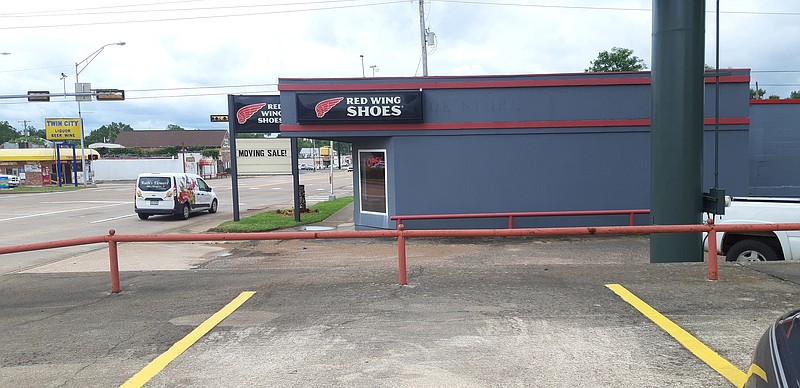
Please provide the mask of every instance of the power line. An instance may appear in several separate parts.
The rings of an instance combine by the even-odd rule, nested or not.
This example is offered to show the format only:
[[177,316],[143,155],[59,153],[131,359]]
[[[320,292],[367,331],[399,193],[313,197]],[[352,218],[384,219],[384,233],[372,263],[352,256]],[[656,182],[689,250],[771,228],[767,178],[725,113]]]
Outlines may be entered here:
[[406,3],[406,0],[393,0],[384,2],[365,4],[334,6],[291,10],[269,11],[259,12],[237,13],[222,15],[193,16],[169,18],[116,21],[64,24],[42,25],[34,25],[10,27],[0,27],[0,30],[37,29],[42,28],[59,28],[89,26],[142,23],[153,22],[169,22],[191,20],[213,19],[235,17],[282,14],[319,11],[371,7],[394,4]]
[[40,70],[55,68],[71,67],[75,65],[71,64],[66,64],[64,65],[60,65],[50,66],[35,68],[20,69],[14,70],[0,70],[0,73],[23,72],[24,71]]
[[[343,3],[349,2],[364,1],[362,0],[321,0],[317,1],[313,1],[294,3],[243,5],[234,6],[234,5],[207,7],[177,8],[167,9],[142,9],[136,10],[114,11],[85,12],[107,9],[137,7],[155,5],[161,6],[171,3],[154,3],[131,5],[62,10],[54,11],[35,11],[30,13],[0,14],[0,18],[20,18],[43,17],[58,17],[79,15],[83,16],[90,15],[101,15],[124,14],[143,13],[186,12],[226,10],[235,9],[247,9],[268,7],[272,8],[286,6],[302,6],[318,4]],[[180,3],[202,1],[207,0],[184,0],[173,3]],[[371,4],[363,4],[366,6]]]
[[10,13],[0,13],[0,17],[34,16],[38,15],[45,16],[53,16],[59,13],[74,12],[108,9],[113,9],[137,7],[156,5],[175,4],[180,3],[203,2],[208,0],[180,0],[176,1],[162,2],[122,5],[82,8],[73,8],[66,10],[27,11]]
[[[165,98],[182,98],[197,97],[218,96],[222,96],[227,95],[232,93],[223,92],[218,93],[210,93],[188,94],[163,95],[155,96],[142,96],[130,97],[126,96],[126,100],[156,99]],[[243,93],[238,94],[255,94],[274,93],[278,90],[259,90],[257,91],[250,91]]]
[[[458,4],[479,5],[504,6],[541,8],[563,9],[598,10],[621,11],[645,11],[649,12],[653,9],[647,8],[608,7],[592,6],[577,6],[555,5],[531,4],[502,2],[475,1],[464,0],[431,0],[437,2]],[[761,15],[799,16],[800,12],[773,12],[751,11],[720,11],[721,14],[738,14]],[[708,10],[707,13],[715,13],[711,10]]]
[[276,87],[279,85],[276,83],[269,83],[265,84],[250,84],[228,85],[197,86],[189,87],[160,88],[144,89],[126,89],[126,92],[140,92],[163,91],[191,90],[204,89],[232,88],[256,87],[260,87],[271,86]]

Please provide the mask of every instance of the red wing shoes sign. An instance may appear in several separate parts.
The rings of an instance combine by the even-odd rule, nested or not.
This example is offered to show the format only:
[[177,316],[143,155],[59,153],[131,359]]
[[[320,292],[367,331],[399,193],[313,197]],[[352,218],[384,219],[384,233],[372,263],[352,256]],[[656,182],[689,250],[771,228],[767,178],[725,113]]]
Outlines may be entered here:
[[422,107],[422,91],[381,91],[379,92],[336,92],[314,93],[300,93],[296,94],[297,110],[297,116],[299,124],[377,124],[406,123],[419,123],[423,122]]
[[281,117],[280,96],[276,95],[229,95],[229,115],[231,124],[237,133],[267,133],[280,132]]

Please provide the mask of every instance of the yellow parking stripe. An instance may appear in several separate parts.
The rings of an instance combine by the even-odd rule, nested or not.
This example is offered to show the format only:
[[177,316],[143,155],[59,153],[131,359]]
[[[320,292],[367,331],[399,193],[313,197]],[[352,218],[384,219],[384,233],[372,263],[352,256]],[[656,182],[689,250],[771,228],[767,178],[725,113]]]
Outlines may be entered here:
[[732,383],[737,387],[742,387],[746,381],[747,375],[693,336],[647,304],[619,284],[607,284],[606,286],[645,316],[673,337],[688,350]]
[[173,346],[154,360],[139,372],[124,383],[121,387],[141,387],[167,366],[171,362],[191,346],[233,312],[256,293],[254,292],[242,292],[239,296],[205,321],[182,339],[174,344]]
[[755,375],[759,376],[763,379],[765,383],[768,383],[768,381],[766,373],[762,368],[757,365],[753,363],[754,364],[751,364],[745,379],[749,379],[750,376]]

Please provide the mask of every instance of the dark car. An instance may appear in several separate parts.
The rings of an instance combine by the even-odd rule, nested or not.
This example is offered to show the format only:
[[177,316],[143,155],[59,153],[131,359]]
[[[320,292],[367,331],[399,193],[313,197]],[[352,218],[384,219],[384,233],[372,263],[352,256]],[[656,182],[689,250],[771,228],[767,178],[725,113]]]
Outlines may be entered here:
[[748,373],[747,379],[744,385],[745,388],[800,388],[800,308],[783,315],[767,329],[757,344]]

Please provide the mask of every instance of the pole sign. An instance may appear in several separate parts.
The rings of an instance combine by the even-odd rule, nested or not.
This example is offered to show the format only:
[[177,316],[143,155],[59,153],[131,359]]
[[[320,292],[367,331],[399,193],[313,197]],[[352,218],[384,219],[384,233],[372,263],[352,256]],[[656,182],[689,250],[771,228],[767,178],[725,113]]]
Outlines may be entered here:
[[81,132],[80,127],[80,120],[77,118],[46,118],[45,123],[46,139],[49,140],[61,141],[68,140],[80,140],[80,136]]
[[[230,123],[235,133],[273,133],[280,132],[281,116],[280,96],[276,95],[229,95],[229,105],[232,111],[228,112],[231,119]],[[211,120],[214,121],[214,115]]]
[[423,122],[422,93],[419,89],[409,91],[352,92],[297,93],[296,98],[298,123],[303,124],[381,124],[404,123],[419,123]]
[[89,83],[75,83],[75,97],[76,101],[92,101],[92,97],[91,84]]

